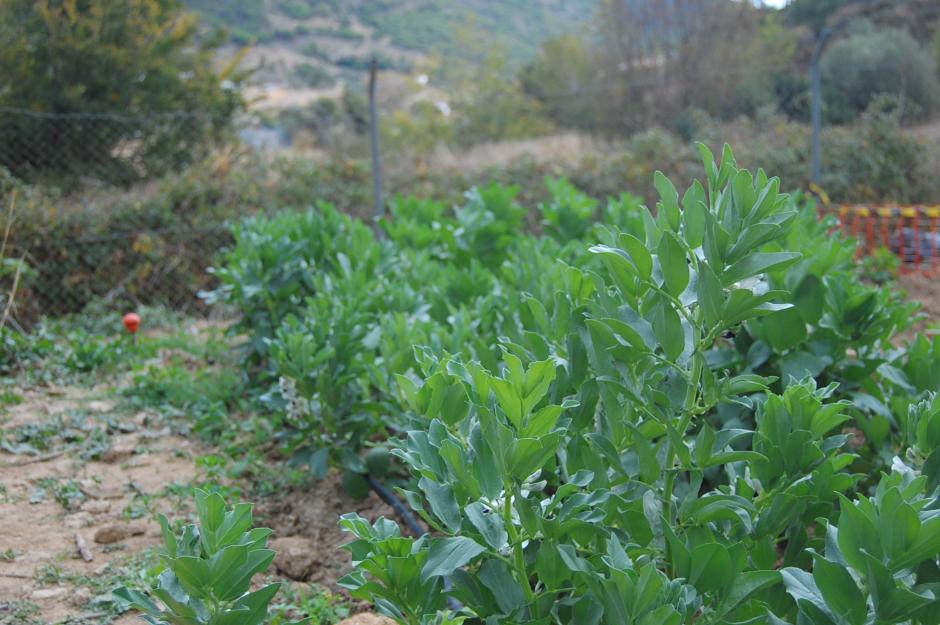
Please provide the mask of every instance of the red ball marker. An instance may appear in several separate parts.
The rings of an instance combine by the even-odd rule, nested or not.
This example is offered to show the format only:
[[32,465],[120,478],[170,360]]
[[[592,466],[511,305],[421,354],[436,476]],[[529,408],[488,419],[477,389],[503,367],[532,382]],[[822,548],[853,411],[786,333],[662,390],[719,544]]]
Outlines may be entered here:
[[123,318],[123,322],[126,328],[132,335],[136,335],[141,323],[141,319],[139,315],[135,313],[126,313]]

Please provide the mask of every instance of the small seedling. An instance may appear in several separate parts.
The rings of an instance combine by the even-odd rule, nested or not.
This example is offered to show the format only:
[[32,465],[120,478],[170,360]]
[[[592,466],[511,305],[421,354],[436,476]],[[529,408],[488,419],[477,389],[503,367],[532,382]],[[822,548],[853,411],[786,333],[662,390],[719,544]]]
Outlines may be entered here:
[[196,490],[196,503],[199,525],[186,525],[178,536],[164,515],[158,517],[166,546],[160,555],[164,568],[149,594],[124,587],[115,590],[113,594],[118,601],[143,613],[141,618],[152,625],[169,625],[174,624],[201,625],[228,623],[242,625],[259,625],[266,620],[270,603],[280,588],[281,583],[273,583],[250,592],[252,577],[267,570],[276,553],[265,546],[272,529],[252,528],[252,504],[241,503],[228,510],[220,494]]

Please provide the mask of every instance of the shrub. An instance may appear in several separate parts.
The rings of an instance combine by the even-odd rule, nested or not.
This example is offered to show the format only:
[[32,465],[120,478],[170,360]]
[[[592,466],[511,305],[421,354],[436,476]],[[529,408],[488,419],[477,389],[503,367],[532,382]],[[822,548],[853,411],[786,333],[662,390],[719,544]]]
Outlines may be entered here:
[[940,103],[940,84],[936,63],[929,50],[917,42],[907,30],[894,28],[863,29],[833,44],[822,58],[822,70],[826,93],[826,118],[833,123],[844,123],[852,120],[869,108],[876,96],[884,94],[895,94],[905,101],[907,117],[928,117]]
[[291,75],[292,81],[301,87],[320,88],[325,88],[332,87],[335,83],[335,78],[326,70],[319,66],[305,62],[296,65],[292,68]]
[[[192,14],[183,13],[180,0],[117,1],[85,0],[77,4],[12,0],[0,4],[0,80],[6,87],[0,97],[0,106],[31,111],[33,115],[4,114],[4,123],[0,127],[0,142],[5,146],[0,164],[20,176],[63,174],[74,176],[95,175],[103,179],[124,183],[165,172],[166,166],[183,166],[217,138],[243,103],[238,89],[224,87],[222,82],[235,86],[245,77],[231,65],[218,72],[214,66],[211,37],[198,40],[198,22]],[[159,117],[168,112],[199,113],[184,119]],[[117,156],[133,149],[134,159]],[[144,124],[127,117],[144,116]]]

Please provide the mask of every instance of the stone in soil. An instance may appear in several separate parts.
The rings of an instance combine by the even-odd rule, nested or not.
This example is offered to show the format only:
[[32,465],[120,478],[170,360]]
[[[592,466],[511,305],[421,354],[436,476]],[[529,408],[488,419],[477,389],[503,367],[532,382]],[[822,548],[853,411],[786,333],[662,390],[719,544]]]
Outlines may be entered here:
[[272,539],[269,545],[276,553],[274,564],[278,572],[293,580],[300,581],[305,581],[309,578],[315,567],[319,562],[317,557],[318,551],[314,542],[308,538],[296,536]]

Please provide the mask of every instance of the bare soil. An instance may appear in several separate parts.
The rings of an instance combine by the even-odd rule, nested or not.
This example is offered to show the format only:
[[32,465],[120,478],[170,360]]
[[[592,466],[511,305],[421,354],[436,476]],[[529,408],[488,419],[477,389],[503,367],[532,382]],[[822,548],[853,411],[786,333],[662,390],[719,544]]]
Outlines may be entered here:
[[[83,460],[79,449],[55,448],[37,455],[0,451],[0,518],[3,524],[0,539],[0,622],[16,608],[31,604],[38,607],[38,612],[29,616],[40,622],[58,622],[71,618],[94,619],[98,615],[87,610],[93,591],[78,580],[106,575],[110,566],[159,541],[159,529],[152,519],[157,511],[177,516],[185,512],[185,504],[160,496],[171,484],[190,484],[196,475],[193,459],[197,452],[192,442],[162,429],[151,429],[145,414],[124,419],[121,429],[110,437],[110,447],[96,460]],[[115,409],[112,401],[99,399],[96,390],[70,388],[58,390],[46,389],[24,393],[24,400],[1,417],[3,432],[39,424],[67,413],[78,414],[90,430]],[[75,498],[64,505],[56,498],[57,488],[66,489]],[[80,556],[78,544],[82,543],[90,562]],[[152,501],[154,507],[147,511],[145,501]],[[96,537],[114,542],[96,543]],[[128,616],[117,622],[133,622]]]
[[907,293],[909,298],[922,304],[922,310],[927,316],[926,326],[934,325],[940,322],[940,277],[933,275],[927,275],[920,273],[902,274],[898,280],[898,286]]
[[309,546],[310,574],[305,581],[316,582],[334,590],[339,590],[335,583],[350,570],[350,557],[340,547],[351,539],[349,535],[342,531],[338,524],[339,516],[349,512],[355,512],[373,521],[381,516],[390,517],[395,512],[371,492],[365,500],[359,501],[352,499],[344,492],[339,475],[332,475],[307,491],[298,491],[272,501],[260,503],[256,511],[260,523],[275,530],[275,538],[296,537],[305,539],[303,543]]
[[[84,442],[69,434],[47,440],[52,446],[37,452],[0,450],[0,625],[31,625],[43,623],[109,623],[108,611],[95,608],[95,597],[107,600],[113,587],[120,584],[141,565],[130,561],[161,542],[160,529],[153,519],[159,511],[173,520],[192,516],[189,487],[206,480],[195,460],[215,451],[178,434],[144,411],[135,415],[121,414],[113,398],[114,388],[69,388],[20,391],[24,401],[0,413],[0,433],[8,444],[22,432],[64,422],[88,435]],[[258,523],[274,528],[274,548],[280,552],[274,566],[278,574],[300,570],[289,577],[317,583],[337,591],[336,581],[349,570],[349,556],[338,548],[349,539],[337,526],[339,515],[356,510],[371,520],[393,512],[373,494],[363,501],[354,501],[344,494],[339,479],[332,476],[305,492],[284,493],[255,507]],[[107,449],[95,448],[90,459],[88,442],[95,433],[107,432]],[[347,625],[391,622],[366,614],[350,618]],[[112,621],[119,625],[141,622],[130,613]],[[279,544],[295,546],[281,555]]]

